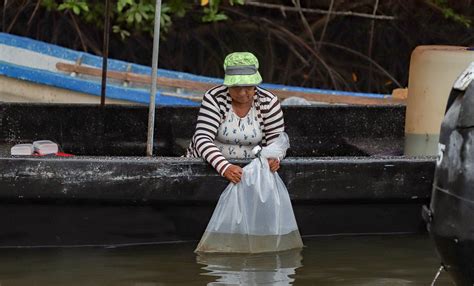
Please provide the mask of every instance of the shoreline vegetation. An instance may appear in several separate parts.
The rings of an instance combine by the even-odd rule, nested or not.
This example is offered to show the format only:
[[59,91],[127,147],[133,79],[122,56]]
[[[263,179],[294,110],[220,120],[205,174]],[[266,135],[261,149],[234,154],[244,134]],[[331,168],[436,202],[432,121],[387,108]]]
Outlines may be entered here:
[[[470,0],[458,1],[434,0],[400,1],[396,0],[383,1],[371,0],[347,1],[337,0],[317,1],[302,0],[282,1],[209,0],[190,1],[181,0],[165,0],[162,5],[161,16],[160,68],[168,69],[215,77],[222,77],[222,59],[228,52],[246,50],[255,53],[261,62],[261,71],[265,82],[307,87],[360,92],[391,93],[394,89],[407,87],[408,81],[408,69],[411,51],[418,45],[440,44],[466,46],[474,46],[474,30],[472,24],[474,17],[474,8]],[[101,55],[105,1],[67,0],[32,0],[10,1],[5,0],[0,3],[2,14],[2,31],[56,44],[73,49]],[[115,0],[112,7],[109,57],[147,65],[151,63],[154,6],[155,0]]]

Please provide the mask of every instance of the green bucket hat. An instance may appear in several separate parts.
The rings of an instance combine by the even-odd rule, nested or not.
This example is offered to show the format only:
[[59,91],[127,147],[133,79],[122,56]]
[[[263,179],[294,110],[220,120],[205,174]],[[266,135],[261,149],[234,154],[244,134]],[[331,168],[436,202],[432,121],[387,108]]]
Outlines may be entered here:
[[224,85],[229,87],[236,86],[256,86],[262,82],[262,78],[258,71],[259,65],[258,59],[252,53],[248,52],[235,52],[228,55],[227,56],[224,61],[224,68],[225,74],[224,81]]

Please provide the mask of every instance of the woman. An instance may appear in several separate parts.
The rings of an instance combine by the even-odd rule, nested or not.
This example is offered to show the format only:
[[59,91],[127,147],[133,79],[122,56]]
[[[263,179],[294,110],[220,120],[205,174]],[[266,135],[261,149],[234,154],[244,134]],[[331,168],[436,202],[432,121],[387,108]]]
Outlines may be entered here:
[[[250,52],[236,52],[228,55],[224,62],[225,77],[223,85],[217,86],[209,90],[205,93],[199,113],[195,132],[187,152],[188,157],[202,157],[215,168],[217,172],[235,184],[241,181],[242,173],[242,168],[231,163],[226,159],[243,158],[253,158],[252,149],[258,145],[267,146],[275,140],[284,129],[284,122],[282,110],[277,97],[270,92],[257,86],[263,81],[258,71],[259,65],[257,58]],[[269,165],[272,172],[278,171],[280,165],[279,159],[269,159]]]

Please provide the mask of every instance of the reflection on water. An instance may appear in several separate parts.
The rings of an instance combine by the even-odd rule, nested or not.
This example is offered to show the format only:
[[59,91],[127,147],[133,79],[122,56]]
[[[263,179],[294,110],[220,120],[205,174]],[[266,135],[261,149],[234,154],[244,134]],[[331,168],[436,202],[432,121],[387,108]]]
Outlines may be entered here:
[[206,266],[201,268],[209,272],[203,274],[215,277],[215,282],[208,283],[207,285],[275,285],[277,286],[290,285],[296,280],[292,277],[295,273],[295,270],[301,266],[302,257],[301,254],[301,249],[277,253],[255,254],[250,255],[234,254],[229,255],[221,254],[199,254],[197,257],[197,262]]
[[[193,251],[197,243],[118,248],[50,249],[0,249],[0,286],[32,285],[39,286],[80,285],[148,286],[189,285],[297,285],[337,286],[406,285],[429,285],[439,267],[439,260],[427,235],[409,235],[403,236],[320,237],[303,240],[306,247],[301,251],[289,251],[275,254],[235,255],[196,255]],[[443,272],[435,285],[452,285],[448,275]]]

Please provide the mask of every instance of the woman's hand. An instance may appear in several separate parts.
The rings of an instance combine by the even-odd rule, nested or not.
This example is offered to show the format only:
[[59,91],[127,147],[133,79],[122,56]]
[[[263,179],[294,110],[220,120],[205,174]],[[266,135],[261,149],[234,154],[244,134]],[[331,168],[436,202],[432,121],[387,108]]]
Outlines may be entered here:
[[280,167],[280,161],[277,159],[268,159],[268,161],[271,172],[276,172]]
[[242,168],[236,165],[230,165],[226,170],[224,173],[224,177],[230,181],[231,182],[235,184],[239,183],[242,177],[243,170],[242,169]]

